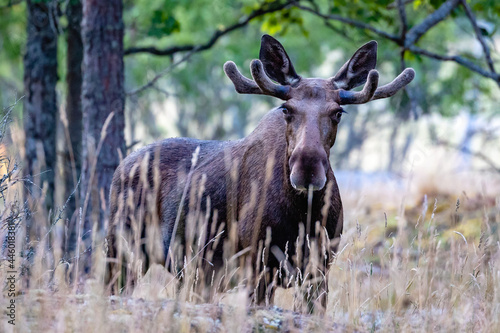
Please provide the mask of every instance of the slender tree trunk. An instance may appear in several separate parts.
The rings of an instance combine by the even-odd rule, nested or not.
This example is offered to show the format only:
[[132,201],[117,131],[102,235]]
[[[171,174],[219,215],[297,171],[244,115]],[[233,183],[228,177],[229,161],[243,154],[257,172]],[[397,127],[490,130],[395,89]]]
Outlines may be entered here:
[[[466,171],[470,169],[472,162],[472,157],[470,153],[466,153],[472,151],[472,141],[474,137],[478,130],[477,125],[478,119],[477,115],[471,112],[466,113],[467,121],[467,125],[459,146],[462,153],[458,160],[457,166],[459,171]],[[480,107],[476,103],[476,107]]]
[[[107,215],[109,190],[113,174],[120,161],[120,152],[125,153],[124,126],[124,78],[123,43],[122,0],[84,0],[83,7],[82,35],[84,48],[83,69],[82,104],[83,118],[82,169],[81,197],[84,217],[84,229],[82,235],[90,236],[94,227],[97,232],[102,231],[103,224]],[[107,124],[106,132],[102,130],[111,113],[114,113],[111,119]],[[87,247],[92,243],[85,241]]]
[[[24,182],[26,199],[33,205],[42,198],[42,189],[46,188],[45,196],[43,205],[35,208],[37,217],[47,213],[39,208],[52,209],[54,202],[54,185],[56,161],[56,121],[57,117],[56,84],[58,79],[57,70],[57,28],[56,1],[41,1],[27,0],[27,39],[26,52],[24,58],[24,126],[26,138],[25,145],[25,159],[24,174],[27,181]],[[33,216],[26,221],[26,236],[30,239],[38,232],[33,228]]]
[[66,109],[66,121],[64,130],[66,141],[66,147],[63,158],[64,168],[65,199],[70,198],[66,207],[66,215],[68,219],[68,223],[65,229],[65,253],[67,254],[73,250],[76,243],[76,223],[77,219],[76,208],[79,203],[80,193],[76,187],[81,173],[81,157],[82,123],[81,94],[82,86],[82,73],[83,47],[81,35],[82,7],[81,0],[70,0],[67,5],[66,12],[66,16],[68,21],[67,34],[67,71],[66,82],[67,86]]
[[395,116],[393,120],[393,124],[391,133],[389,141],[389,159],[387,169],[390,173],[394,171],[394,165],[396,164],[397,158],[397,145],[396,141],[399,130],[399,128],[401,124],[400,119]]

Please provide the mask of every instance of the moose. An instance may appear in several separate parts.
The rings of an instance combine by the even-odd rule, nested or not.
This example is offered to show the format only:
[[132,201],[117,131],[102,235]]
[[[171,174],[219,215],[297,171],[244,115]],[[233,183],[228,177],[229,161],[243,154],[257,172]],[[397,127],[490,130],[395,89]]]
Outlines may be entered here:
[[[268,112],[259,123],[253,132],[243,139],[232,141],[207,141],[188,138],[171,138],[148,145],[125,158],[115,172],[110,193],[110,225],[108,237],[111,277],[115,278],[128,269],[128,279],[132,278],[131,268],[117,268],[117,259],[125,257],[126,248],[139,248],[146,253],[159,245],[161,254],[156,260],[149,254],[141,265],[146,266],[156,261],[173,267],[172,246],[176,240],[184,246],[184,255],[190,246],[185,242],[189,234],[197,233],[234,241],[231,245],[234,253],[243,254],[251,265],[258,266],[265,259],[264,275],[276,276],[276,271],[286,269],[292,276],[294,270],[304,269],[309,255],[314,252],[324,254],[320,268],[323,276],[327,276],[328,260],[337,247],[343,227],[343,209],[339,190],[329,159],[343,112],[342,105],[367,103],[373,100],[390,97],[413,80],[415,73],[413,69],[407,68],[389,84],[378,87],[379,74],[375,69],[377,54],[377,43],[372,41],[360,47],[331,79],[303,78],[297,74],[291,61],[282,44],[269,35],[263,35],[259,58],[250,62],[252,80],[242,75],[232,60],[225,63],[224,70],[238,93],[266,95],[282,99],[284,103]],[[259,279],[256,273],[250,282],[259,303],[273,292],[270,279]],[[210,260],[210,269],[221,269],[226,259],[223,241],[216,241]],[[198,219],[205,221],[194,227],[187,222],[191,210],[198,210]],[[119,245],[125,234],[134,230],[138,236],[132,238],[135,245]],[[145,221],[147,216],[154,222],[150,224],[155,231],[148,233]],[[157,245],[146,236],[155,234],[160,240]],[[140,206],[144,208],[135,216],[130,212]],[[273,279],[274,287],[284,283]],[[358,91],[351,90],[363,84],[363,89]],[[322,286],[325,295],[327,283]],[[298,241],[301,236],[307,240]]]

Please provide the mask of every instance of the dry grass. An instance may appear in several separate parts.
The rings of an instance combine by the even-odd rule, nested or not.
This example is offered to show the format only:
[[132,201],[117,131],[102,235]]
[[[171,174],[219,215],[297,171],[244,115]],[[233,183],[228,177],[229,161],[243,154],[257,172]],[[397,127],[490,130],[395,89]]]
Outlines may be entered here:
[[[208,283],[200,277],[201,258],[197,255],[200,244],[198,234],[190,235],[192,244],[197,244],[185,258],[173,257],[181,263],[181,270],[172,275],[163,266],[155,265],[145,275],[141,270],[141,255],[129,256],[129,270],[139,279],[122,294],[111,296],[105,281],[106,254],[103,246],[92,253],[92,271],[74,279],[77,260],[62,261],[60,238],[63,221],[52,227],[45,216],[37,217],[42,234],[33,244],[35,255],[31,258],[16,256],[15,268],[30,267],[31,277],[20,277],[16,286],[16,326],[9,325],[5,316],[0,323],[0,331],[33,332],[164,332],[239,332],[410,331],[414,332],[463,331],[500,332],[500,265],[499,248],[500,196],[499,175],[462,173],[443,178],[413,177],[409,189],[386,193],[388,186],[366,186],[343,194],[346,217],[344,232],[337,252],[330,266],[328,304],[326,310],[309,313],[310,307],[303,298],[310,284],[291,280],[289,289],[278,289],[271,306],[254,306],[244,283],[255,274],[242,260],[232,260],[223,276],[214,278],[215,283]],[[14,219],[19,225],[15,248],[19,254],[23,248],[23,207],[20,195],[21,186],[14,171],[2,184],[4,201],[1,208],[2,224]],[[137,228],[123,246],[133,253],[129,246],[137,235]],[[1,282],[7,279],[6,261],[2,259]],[[4,312],[9,301],[4,290],[0,305]],[[194,214],[203,221],[203,217],[195,207]],[[6,228],[2,226],[0,236],[5,239]]]

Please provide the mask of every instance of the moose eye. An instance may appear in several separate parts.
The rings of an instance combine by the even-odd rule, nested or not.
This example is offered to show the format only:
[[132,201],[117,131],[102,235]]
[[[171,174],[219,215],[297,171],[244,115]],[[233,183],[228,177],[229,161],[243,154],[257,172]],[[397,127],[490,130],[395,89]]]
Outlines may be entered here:
[[291,122],[293,118],[293,114],[291,110],[289,108],[283,107],[282,106],[282,110],[284,117],[285,121],[290,122]]
[[340,122],[341,118],[343,113],[347,113],[343,110],[339,110],[335,112],[334,119],[336,122]]

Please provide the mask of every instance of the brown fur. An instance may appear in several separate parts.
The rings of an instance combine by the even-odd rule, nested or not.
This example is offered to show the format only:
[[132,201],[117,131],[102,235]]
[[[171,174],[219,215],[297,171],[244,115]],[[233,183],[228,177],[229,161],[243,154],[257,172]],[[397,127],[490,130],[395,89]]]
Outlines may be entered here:
[[[232,161],[238,161],[239,169],[237,189],[235,215],[239,218],[238,245],[237,251],[252,245],[253,234],[257,232],[258,240],[264,240],[268,226],[272,231],[272,245],[276,245],[284,252],[287,241],[290,255],[295,253],[294,244],[297,238],[300,223],[307,224],[307,192],[294,190],[289,181],[290,169],[288,165],[289,155],[286,136],[287,124],[283,117],[281,109],[274,109],[265,116],[255,130],[247,137],[241,140],[224,142],[195,140],[182,138],[168,139],[151,144],[128,156],[120,165],[114,175],[111,193],[111,228],[108,236],[112,251],[109,257],[114,257],[116,249],[114,238],[119,222],[118,216],[126,216],[131,213],[128,209],[118,213],[118,199],[122,193],[124,203],[128,196],[124,189],[132,188],[137,206],[149,206],[137,194],[143,192],[139,167],[129,176],[134,167],[140,165],[142,159],[149,155],[148,172],[148,187],[154,188],[154,155],[159,156],[160,174],[160,190],[156,198],[165,254],[166,255],[183,190],[186,176],[191,168],[191,159],[196,147],[200,145],[200,153],[192,179],[198,179],[203,174],[207,174],[207,180],[204,197],[210,196],[212,212],[217,209],[220,223],[228,223],[226,179],[230,177],[224,163],[225,154],[230,154]],[[338,237],[342,229],[342,204],[333,171],[329,168],[327,175],[328,182],[332,182],[326,230],[331,238]],[[271,154],[275,154],[275,162],[270,183],[267,189],[260,226],[255,231],[259,204],[264,194],[265,170],[267,162]],[[314,191],[311,222],[323,221],[320,208],[324,207],[327,185],[321,191]],[[256,204],[246,210],[245,214],[239,214],[245,205],[252,201],[252,181],[260,189],[257,193]],[[184,179],[179,179],[177,175],[183,175]],[[186,201],[185,210],[190,205]],[[313,229],[307,233],[314,234]],[[272,268],[280,263],[275,262]]]
[[[330,150],[335,142],[337,127],[343,112],[340,104],[367,102],[374,96],[381,98],[390,96],[413,79],[414,72],[410,68],[388,85],[377,89],[378,75],[375,69],[377,42],[370,42],[361,47],[332,79],[303,79],[296,74],[290,59],[281,44],[268,35],[262,37],[260,60],[253,60],[251,67],[254,81],[244,77],[232,62],[226,63],[224,69],[239,93],[266,94],[286,100],[284,104],[266,114],[252,133],[244,139],[233,141],[206,141],[184,138],[166,139],[143,148],[127,157],[116,170],[111,187],[111,226],[108,237],[111,258],[120,258],[124,253],[118,253],[118,244],[124,233],[131,230],[140,231],[142,240],[135,238],[135,247],[139,242],[143,251],[153,253],[154,242],[149,238],[143,224],[148,219],[153,221],[151,229],[161,234],[163,256],[154,258],[146,257],[150,261],[164,261],[169,252],[172,236],[187,247],[186,238],[196,233],[213,237],[217,230],[224,230],[222,238],[232,240],[232,235],[236,235],[236,244],[231,244],[233,253],[247,249],[247,256],[255,268],[259,266],[260,247],[266,239],[267,231],[271,231],[270,243],[266,244],[268,274],[294,261],[303,273],[308,260],[309,248],[305,241],[298,250],[295,245],[303,227],[307,239],[318,247],[316,252],[323,253],[318,269],[322,272],[326,280],[329,257],[339,242],[329,242],[341,235],[343,224],[342,202],[334,174],[329,162]],[[219,241],[210,259],[218,270],[223,265],[224,241]],[[302,259],[285,262],[283,254],[291,256],[303,252]],[[203,222],[194,226],[187,222],[192,212],[198,214],[195,219]],[[191,166],[193,154],[200,147],[197,165]],[[347,91],[365,82],[365,88],[360,92]],[[312,190],[311,206],[308,205],[308,190]],[[111,271],[116,277],[121,271],[112,267]],[[263,289],[259,288],[259,300],[263,299]],[[179,213],[177,232],[173,235]],[[254,279],[251,283],[254,288],[258,282]],[[318,222],[321,230],[315,228]]]

